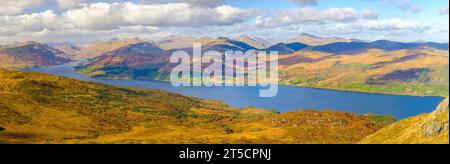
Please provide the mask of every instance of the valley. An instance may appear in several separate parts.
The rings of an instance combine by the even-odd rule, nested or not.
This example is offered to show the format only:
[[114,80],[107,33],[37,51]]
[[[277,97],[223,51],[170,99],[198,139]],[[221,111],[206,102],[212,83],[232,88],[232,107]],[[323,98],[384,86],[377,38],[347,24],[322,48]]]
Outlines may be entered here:
[[[432,43],[403,43],[384,40],[368,42],[353,39],[331,38],[322,38],[303,33],[299,38],[283,43],[271,44],[260,38],[253,38],[243,35],[233,39],[224,37],[214,38],[207,37],[191,38],[171,36],[160,41],[147,40],[138,38],[128,39],[114,39],[81,47],[68,43],[50,43],[26,42],[0,46],[0,143],[200,143],[315,144],[338,143],[448,143],[448,97],[433,114],[431,110],[442,97],[447,97],[449,85],[448,44]],[[254,50],[279,52],[279,72],[282,96],[263,102],[259,99],[252,99],[250,93],[255,90],[239,88],[235,90],[213,88],[218,94],[206,89],[189,90],[169,88],[165,82],[169,80],[170,71],[175,65],[168,63],[171,53],[182,49],[192,54],[192,48],[185,47],[198,42],[204,43],[202,51],[245,51]],[[345,104],[346,100],[339,98],[358,99],[359,103]],[[422,124],[419,129],[407,125]],[[373,104],[392,101],[384,106]],[[74,61],[83,61],[81,65],[73,65]],[[389,94],[380,96],[366,93]],[[314,99],[296,99],[307,96]],[[318,101],[324,96],[331,99]],[[412,136],[419,132],[422,136]],[[315,94],[302,95],[303,92]],[[225,95],[223,91],[231,92]],[[353,91],[348,93],[339,91]],[[42,72],[49,74],[33,73]]]

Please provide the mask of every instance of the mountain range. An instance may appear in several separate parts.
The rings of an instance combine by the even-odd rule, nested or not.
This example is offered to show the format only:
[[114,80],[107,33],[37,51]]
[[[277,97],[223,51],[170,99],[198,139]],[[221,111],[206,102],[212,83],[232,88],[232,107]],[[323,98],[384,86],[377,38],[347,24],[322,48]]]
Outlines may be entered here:
[[[445,96],[448,92],[448,43],[406,43],[383,40],[371,42],[343,42],[317,46],[311,46],[301,43],[280,43],[264,49],[258,49],[244,42],[224,37],[209,39],[202,46],[203,51],[213,50],[217,52],[258,50],[279,52],[280,76],[280,83],[287,85],[296,85],[301,86],[353,91],[410,95],[434,95]],[[187,48],[166,50],[158,48],[159,44],[153,43],[154,49],[145,52],[148,56],[152,56],[152,60],[159,61],[155,64],[145,62],[144,55],[138,55],[133,52],[122,51],[122,59],[107,53],[100,57],[96,58],[89,64],[78,68],[79,71],[88,75],[100,78],[139,79],[154,80],[168,80],[172,65],[168,63],[168,55],[177,50],[184,50],[192,54],[192,48]],[[116,63],[110,63],[112,57]],[[135,58],[130,61],[126,58]]]
[[343,43],[357,41],[359,40],[351,39],[347,39],[336,37],[330,37],[324,38],[320,37],[310,34],[306,33],[302,33],[297,37],[293,39],[288,40],[288,43],[302,43],[311,46],[316,46],[325,45],[333,43],[338,43],[345,42]]
[[[384,40],[366,42],[350,39],[344,42],[335,42],[324,45],[312,46],[301,42],[289,43],[278,43],[263,49],[259,48],[264,42],[255,43],[256,39],[243,35],[233,39],[225,37],[213,38],[208,37],[196,38],[171,36],[158,41],[154,41],[137,38],[127,39],[113,39],[109,41],[92,44],[84,47],[77,47],[71,44],[52,44],[55,48],[48,46],[40,46],[46,50],[41,53],[31,53],[34,57],[15,59],[13,51],[3,51],[2,67],[45,66],[68,62],[68,58],[76,59],[91,58],[88,64],[76,68],[80,72],[98,78],[160,80],[167,81],[171,70],[175,65],[169,63],[169,55],[176,51],[183,50],[191,54],[193,48],[189,46],[193,42],[202,44],[202,52],[211,50],[220,52],[231,51],[245,51],[254,50],[279,52],[280,76],[280,83],[286,85],[295,85],[299,86],[365,92],[410,95],[421,95],[446,96],[449,87],[448,82],[448,43],[417,42],[407,43]],[[3,46],[2,50],[8,47],[16,47],[16,49],[27,49],[27,43],[17,44],[18,45]],[[300,38],[321,38],[308,34],[302,34]],[[53,53],[43,53],[48,51]]]

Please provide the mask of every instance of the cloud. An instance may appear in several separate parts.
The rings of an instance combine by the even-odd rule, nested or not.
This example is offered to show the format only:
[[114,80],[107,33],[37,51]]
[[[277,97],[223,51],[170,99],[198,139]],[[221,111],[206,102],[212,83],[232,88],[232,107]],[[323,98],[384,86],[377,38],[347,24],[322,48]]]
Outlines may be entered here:
[[444,15],[448,15],[449,13],[449,7],[447,7],[449,6],[445,7],[439,10],[439,14]]
[[389,20],[373,21],[369,21],[363,25],[365,26],[364,27],[370,30],[383,31],[399,30],[403,30],[420,31],[425,29],[427,28],[419,23],[420,22],[415,21],[411,21],[399,19],[387,19]]
[[418,32],[422,32],[430,28],[428,27],[423,25],[416,21],[399,19],[387,19],[385,20],[373,20],[344,24],[346,23],[341,23],[334,26],[338,31],[350,33],[358,32],[362,32],[367,33],[375,31],[403,31]]
[[176,3],[186,3],[190,4],[194,6],[201,6],[210,7],[214,7],[226,4],[224,0],[140,0],[141,3],[148,4],[159,4]]
[[67,9],[75,7],[82,3],[87,2],[87,0],[55,0],[55,1],[59,8],[63,9]]
[[301,5],[315,5],[317,4],[319,0],[288,0],[291,2]]
[[1,0],[0,3],[0,15],[10,15],[19,14],[23,12],[25,10],[41,4],[42,2],[42,0]]
[[315,9],[309,8],[299,8],[286,11],[279,11],[276,15],[268,17],[256,17],[256,24],[262,26],[266,26],[271,27],[296,24],[307,23],[320,23],[328,21],[339,22],[344,22],[356,20],[359,18],[359,13],[352,8],[331,8],[320,11]]
[[194,6],[187,3],[152,4],[145,5],[143,4],[137,4],[130,2],[123,3],[114,3],[110,4],[106,3],[96,3],[88,5],[84,5],[82,8],[69,10],[62,15],[66,20],[77,28],[83,28],[100,30],[103,29],[112,29],[121,26],[143,25],[148,26],[157,26],[161,27],[168,26],[198,27],[210,25],[231,25],[235,23],[244,21],[251,17],[253,13],[249,10],[237,8],[231,6],[225,5],[214,7],[206,7]]
[[404,11],[408,11],[412,13],[418,13],[423,11],[422,7],[418,6],[419,5],[415,5],[409,0],[378,0],[385,4],[390,4],[395,5],[400,9]]
[[379,15],[378,13],[370,10],[363,10],[363,13],[362,14],[364,19],[378,19]]
[[77,8],[69,9],[61,13],[50,10],[37,13],[24,14],[20,15],[0,16],[0,38],[10,37],[14,39],[18,36],[25,36],[34,37],[38,34],[47,36],[51,33],[62,35],[67,32],[72,34],[76,33],[85,34],[90,33],[94,38],[96,33],[103,34],[109,31],[121,31],[128,35],[130,30],[137,31],[141,30],[144,33],[153,31],[159,27],[169,28],[176,27],[180,27],[184,28],[189,27],[219,26],[226,26],[245,21],[253,16],[253,10],[246,9],[242,9],[226,5],[222,5],[214,7],[201,6],[197,6],[187,3],[151,4],[141,4],[130,2],[118,2],[116,3],[103,3],[83,4]]

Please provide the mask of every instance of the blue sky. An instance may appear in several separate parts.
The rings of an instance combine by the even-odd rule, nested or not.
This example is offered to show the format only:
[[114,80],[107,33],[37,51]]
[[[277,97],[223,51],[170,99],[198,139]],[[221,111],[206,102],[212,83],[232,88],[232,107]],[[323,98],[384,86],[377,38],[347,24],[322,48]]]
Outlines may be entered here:
[[221,36],[232,37],[242,34],[265,38],[272,42],[281,42],[303,33],[309,33],[325,37],[334,36],[367,40],[387,39],[407,42],[413,41],[449,42],[449,27],[448,0],[131,0],[1,0],[0,7],[0,43],[31,40],[50,42],[70,42],[83,43],[98,40],[105,40],[115,37],[121,38],[142,37],[155,40],[171,35],[178,35],[198,37],[207,36],[217,37]]

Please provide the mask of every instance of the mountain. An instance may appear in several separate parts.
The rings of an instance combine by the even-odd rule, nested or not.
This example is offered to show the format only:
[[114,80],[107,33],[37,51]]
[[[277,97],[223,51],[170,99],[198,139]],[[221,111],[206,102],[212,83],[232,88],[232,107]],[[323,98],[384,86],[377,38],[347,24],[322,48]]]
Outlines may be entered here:
[[[280,76],[280,84],[350,91],[408,95],[431,96],[444,96],[448,94],[449,87],[448,60],[448,44],[430,43],[405,43],[382,40],[368,43],[364,42],[334,43],[327,45],[311,47],[301,43],[278,44],[262,50],[279,52]],[[86,65],[77,68],[78,72],[98,78],[127,79],[156,80],[168,81],[171,70],[177,65],[168,63],[171,52],[182,50],[192,54],[192,48],[165,50],[160,48],[154,43],[147,42],[143,45],[150,48],[125,48],[121,47],[92,60]],[[256,50],[256,48],[242,42],[222,37],[214,39],[204,37],[203,52],[210,50],[221,52],[230,51],[241,51]],[[136,45],[130,44],[123,47],[135,47]]]
[[48,45],[67,54],[68,56],[66,57],[70,58],[74,57],[81,49],[77,46],[74,44],[66,42],[62,42],[64,43],[47,43],[47,45]]
[[82,72],[98,78],[122,78],[140,79],[138,78],[154,79],[158,78],[160,70],[165,65],[169,63],[170,55],[168,52],[162,49],[157,45],[153,43],[144,41],[132,44],[124,46],[95,58],[92,62],[87,65],[77,68]]
[[372,135],[362,140],[361,143],[366,144],[431,144],[449,144],[449,99],[448,97],[444,100],[443,100],[434,112],[429,114],[425,114],[411,118],[406,119],[394,124],[388,126],[384,128]]
[[166,37],[157,42],[158,45],[162,48],[166,50],[175,49],[185,48],[192,47],[193,44],[196,40],[197,39],[192,37],[176,36],[170,36]]
[[366,51],[370,49],[378,49],[386,51],[394,51],[407,49],[422,48],[427,47],[436,49],[448,51],[449,43],[434,43],[430,42],[422,43],[405,43],[386,40],[378,40],[370,43],[364,42],[345,42],[333,43],[326,45],[311,47],[311,50],[316,51],[331,53],[338,54],[357,54]]
[[278,51],[279,55],[283,55],[290,54],[294,52],[298,51],[307,47],[309,46],[302,43],[291,43],[287,44],[283,43],[279,43],[279,44],[274,45],[263,50],[266,51]]
[[289,40],[288,43],[302,43],[311,46],[316,46],[325,45],[333,43],[342,42],[350,42],[353,40],[336,37],[334,37],[322,38],[311,34],[305,33],[303,33],[296,38]]
[[48,66],[61,64],[66,63],[71,61],[67,58],[64,58],[68,56],[64,52],[60,51],[49,46],[48,45],[30,41],[31,42],[27,42],[10,45],[2,46],[0,48],[0,68],[18,68],[23,67],[44,66]]
[[215,39],[211,37],[205,36],[206,37],[201,37],[195,40],[195,43],[202,43],[200,44],[205,45],[215,40]]
[[77,58],[94,58],[102,55],[106,53],[117,49],[127,45],[138,43],[143,41],[144,40],[139,38],[127,39],[118,39],[114,38],[109,41],[105,42],[96,43],[85,47],[82,47],[80,52],[77,54]]
[[250,50],[256,50],[258,49],[244,42],[239,41],[224,37],[220,37],[218,38],[213,40],[209,42],[205,45],[203,47],[204,51],[215,51],[219,52],[232,51],[242,51],[244,52]]
[[253,38],[246,35],[241,35],[233,39],[234,40],[246,43],[247,44],[258,49],[261,49],[266,48],[270,46],[270,43],[261,38]]
[[[334,43],[330,45],[313,47],[309,47],[288,55],[284,55],[279,57],[281,84],[350,91],[393,94],[431,96],[444,96],[448,95],[449,87],[449,54],[448,50],[442,50],[426,46],[411,47],[407,45],[404,50],[402,46],[388,46],[382,49],[373,48],[367,49],[372,44],[368,43],[353,42],[351,43]],[[373,45],[381,45],[378,43]]]
[[93,83],[78,81],[66,78],[37,73],[4,70],[0,70],[0,143],[40,143],[53,144],[66,143],[77,144],[140,143],[154,144],[161,143],[169,144],[196,143],[213,143],[217,144],[232,143],[278,144],[301,143],[355,143],[380,129],[393,121],[380,121],[380,116],[360,115],[350,113],[331,111],[294,111],[280,114],[274,111],[251,108],[241,109],[230,107],[222,102],[193,98],[158,90],[150,90],[122,88]]

